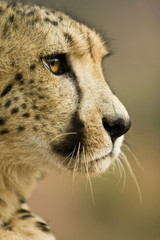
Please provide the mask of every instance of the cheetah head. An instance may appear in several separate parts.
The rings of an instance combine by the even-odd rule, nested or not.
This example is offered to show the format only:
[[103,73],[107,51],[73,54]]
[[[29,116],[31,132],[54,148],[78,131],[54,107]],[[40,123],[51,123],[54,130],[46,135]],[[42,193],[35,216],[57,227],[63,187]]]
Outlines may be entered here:
[[84,172],[99,173],[104,171],[112,165],[119,154],[125,133],[129,130],[131,123],[126,109],[118,99],[112,92],[103,76],[102,67],[102,59],[109,53],[101,38],[96,32],[85,25],[75,21],[68,16],[60,12],[51,11],[35,6],[22,6],[19,4],[11,7],[5,3],[1,3],[0,26],[0,122],[0,140],[4,146],[2,151],[16,162],[31,166],[34,168],[53,165],[59,168],[66,168],[78,172]]

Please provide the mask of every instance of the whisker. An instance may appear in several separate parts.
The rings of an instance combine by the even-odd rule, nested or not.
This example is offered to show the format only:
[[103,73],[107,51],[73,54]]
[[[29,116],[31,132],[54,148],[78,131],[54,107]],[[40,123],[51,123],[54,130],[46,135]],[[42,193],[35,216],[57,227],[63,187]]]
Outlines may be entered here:
[[135,161],[135,162],[139,168],[142,172],[145,172],[144,168],[142,166],[133,152],[130,147],[128,143],[126,141],[124,144],[123,142],[123,147],[130,153],[132,157]]
[[87,167],[86,171],[87,169],[87,179],[89,183],[91,196],[92,202],[95,207],[95,203],[93,190],[92,183],[89,175],[88,166],[88,159],[86,157],[85,152],[85,148],[84,150],[84,155],[85,161],[83,162],[86,162]]
[[58,138],[62,136],[71,135],[77,134],[77,132],[69,132],[67,133],[62,133],[58,135],[54,138],[53,137],[53,141]]
[[127,159],[126,155],[122,152],[121,152],[119,156],[120,159],[124,162],[130,173],[130,174],[134,181],[137,187],[138,192],[140,201],[141,204],[142,202],[142,196],[140,187],[136,177],[128,160]]
[[[81,144],[79,141],[77,153],[76,154],[74,166],[73,170],[72,179],[72,183],[73,185],[74,181],[76,175],[77,169],[78,164],[77,166],[77,157],[79,159],[79,153]],[[73,156],[72,155],[72,157],[73,157]],[[80,160],[78,160],[78,161],[79,161]]]

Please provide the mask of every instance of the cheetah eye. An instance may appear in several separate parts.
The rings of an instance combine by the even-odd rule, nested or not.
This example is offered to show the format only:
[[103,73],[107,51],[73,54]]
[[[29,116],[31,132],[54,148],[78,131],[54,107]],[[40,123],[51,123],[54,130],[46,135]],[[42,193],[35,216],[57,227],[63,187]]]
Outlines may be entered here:
[[42,58],[43,63],[47,68],[50,72],[56,75],[61,75],[66,73],[69,72],[69,67],[67,63],[67,61],[65,55],[66,54],[60,54],[62,55],[52,56],[48,56],[43,59]]

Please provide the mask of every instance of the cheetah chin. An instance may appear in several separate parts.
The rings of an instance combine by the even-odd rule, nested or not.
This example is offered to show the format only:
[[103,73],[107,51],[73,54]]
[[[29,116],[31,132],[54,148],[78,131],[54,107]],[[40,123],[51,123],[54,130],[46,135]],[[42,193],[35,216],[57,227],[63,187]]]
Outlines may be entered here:
[[131,123],[128,113],[124,106],[112,92],[103,75],[102,66],[103,59],[109,52],[100,35],[85,25],[74,20],[62,12],[47,9],[43,7],[28,5],[23,5],[19,3],[9,3],[0,0],[0,240],[51,240],[55,239],[49,227],[45,221],[30,212],[26,203],[31,191],[41,176],[53,167],[70,170],[75,173],[87,173],[98,174],[103,172],[113,165],[118,158],[125,133],[129,130]]

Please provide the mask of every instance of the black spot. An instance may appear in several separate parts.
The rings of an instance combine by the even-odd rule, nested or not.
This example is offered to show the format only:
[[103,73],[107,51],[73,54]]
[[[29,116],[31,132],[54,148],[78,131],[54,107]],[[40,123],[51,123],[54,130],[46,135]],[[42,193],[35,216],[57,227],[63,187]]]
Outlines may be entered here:
[[53,21],[46,17],[45,19],[44,17],[44,21],[47,22],[48,22],[55,26],[58,26],[58,22],[53,20]]
[[24,103],[20,106],[24,109],[28,108],[26,107],[28,106]]
[[14,230],[12,228],[12,226],[8,226],[7,228],[6,226],[6,230],[10,231]]
[[21,216],[18,218],[22,219],[33,218],[33,215],[29,214]]
[[20,205],[21,204],[22,204],[26,203],[26,199],[21,195],[18,193],[17,193]]
[[58,26],[58,22],[56,21],[52,21],[51,24],[55,26]]
[[9,99],[5,104],[5,108],[7,108],[11,105],[11,101]]
[[19,213],[26,213],[30,214],[31,212],[25,209],[20,209],[16,212]]
[[18,132],[19,130],[20,132],[25,130],[25,127],[23,126],[19,126],[18,128]]
[[19,83],[21,84],[19,85],[21,85],[25,84],[24,83],[23,79],[22,81],[21,79]]
[[51,24],[51,20],[50,19],[46,17],[47,18],[44,18],[45,23],[46,22],[50,22]]
[[9,17],[9,21],[12,22],[14,21],[14,15],[12,15]]
[[60,21],[63,21],[63,17],[61,16],[58,17]]
[[33,25],[39,21],[39,18],[37,17],[34,19],[33,19],[31,23],[33,24],[31,25]]
[[22,116],[26,118],[30,117],[30,114],[28,113],[24,113]]
[[36,66],[37,65],[33,64],[30,66],[30,70],[33,71],[35,70]]
[[50,14],[47,10],[46,13],[47,15],[51,15]]
[[38,113],[36,116],[35,114],[35,119],[38,120],[40,120],[40,115]]
[[30,84],[34,83],[34,80],[32,78],[29,82]]
[[5,24],[3,29],[3,33],[4,37],[5,37],[7,33],[9,28],[7,24]]
[[8,133],[10,132],[6,129],[5,129],[1,131],[0,130],[0,134],[3,135]]
[[39,222],[36,222],[36,225],[41,231],[46,232],[51,232],[50,228],[49,227],[46,223],[41,222],[37,221]]
[[10,84],[9,85],[8,84],[6,88],[5,86],[5,88],[1,94],[2,97],[9,93],[11,90],[13,86],[14,85]]
[[37,127],[34,126],[33,129],[36,133],[38,129],[37,128]]
[[12,231],[11,221],[7,221],[9,222],[4,222],[2,225],[3,229],[4,227],[5,229],[6,230]]
[[23,88],[18,89],[21,91],[22,91],[25,89]]
[[73,40],[71,35],[67,33],[64,33],[65,40],[70,44],[73,44]]
[[44,96],[40,95],[37,97],[40,99],[44,99]]
[[6,202],[2,199],[0,197],[0,206],[2,207],[6,207],[7,206]]
[[14,101],[18,101],[18,97],[16,97],[15,96]]
[[3,8],[1,6],[0,8],[0,14],[4,13],[3,12]]
[[19,81],[20,79],[21,81],[23,77],[22,73],[18,73],[15,75],[15,79]]
[[4,125],[5,124],[5,120],[4,119],[0,117],[0,125]]
[[[35,95],[35,93],[34,92],[30,92],[29,95]],[[28,94],[27,93],[27,95],[28,95]]]
[[14,114],[18,112],[20,110],[18,108],[14,108],[12,109],[11,110],[11,114]]
[[8,8],[10,7],[15,8],[17,4],[14,0],[13,2],[9,2],[7,5],[7,9]]
[[28,12],[27,16],[31,16],[34,15],[35,11],[35,9],[33,10],[29,12]]
[[33,108],[31,109],[35,109],[39,108],[35,105],[31,107]]

